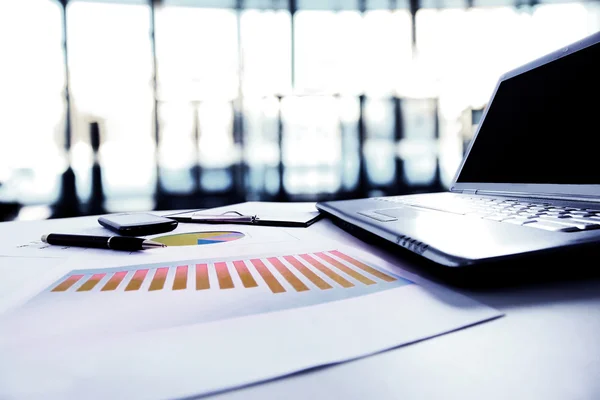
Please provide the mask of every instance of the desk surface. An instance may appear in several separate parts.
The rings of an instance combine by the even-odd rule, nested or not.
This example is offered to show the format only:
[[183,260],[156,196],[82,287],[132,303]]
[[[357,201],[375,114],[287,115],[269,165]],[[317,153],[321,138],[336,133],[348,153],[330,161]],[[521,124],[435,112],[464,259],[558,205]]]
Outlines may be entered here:
[[[224,393],[211,397],[219,400],[256,399],[323,399],[328,398],[363,399],[432,399],[449,398],[472,399],[600,399],[600,279],[584,281],[558,282],[482,290],[453,288],[506,313],[505,317],[480,325],[350,362],[318,369]],[[369,250],[390,261],[395,261],[414,273],[420,273],[418,268],[382,249],[370,246],[342,231],[325,219],[307,228],[354,246]],[[0,223],[0,236],[7,233]]]

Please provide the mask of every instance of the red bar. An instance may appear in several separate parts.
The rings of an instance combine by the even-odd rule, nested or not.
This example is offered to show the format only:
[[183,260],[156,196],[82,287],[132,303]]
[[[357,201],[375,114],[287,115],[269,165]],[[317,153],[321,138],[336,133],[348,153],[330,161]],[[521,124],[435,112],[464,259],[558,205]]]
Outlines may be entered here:
[[110,291],[115,290],[125,277],[127,275],[127,271],[122,271],[120,272],[116,272],[109,280],[104,286],[101,290],[102,291]]
[[107,273],[100,273],[92,275],[81,287],[80,287],[76,290],[79,292],[92,290],[97,284],[106,274]]
[[177,267],[173,286],[173,290],[179,290],[186,289],[187,285],[188,267],[189,266],[179,266]]
[[202,290],[209,289],[210,287],[210,283],[208,273],[208,268],[207,264],[196,264],[196,290]]
[[234,285],[226,264],[225,262],[215,262],[215,267],[219,283],[221,289],[229,289],[234,288]]
[[170,268],[166,267],[164,268],[158,268],[156,271],[152,281],[149,288],[149,291],[159,290],[163,290],[164,286],[169,269]]
[[140,269],[142,270],[137,270],[134,275],[125,289],[125,291],[134,291],[138,290],[141,286],[149,270],[150,269]]
[[275,276],[274,276],[260,259],[252,259],[251,262],[255,267],[266,283],[273,293],[279,293],[286,292],[285,288],[281,285]]
[[257,287],[258,285],[243,261],[234,261],[233,263],[244,286],[244,287],[248,288],[253,287]]
[[51,290],[53,292],[62,292],[67,290],[82,278],[85,275],[71,275],[64,281]]

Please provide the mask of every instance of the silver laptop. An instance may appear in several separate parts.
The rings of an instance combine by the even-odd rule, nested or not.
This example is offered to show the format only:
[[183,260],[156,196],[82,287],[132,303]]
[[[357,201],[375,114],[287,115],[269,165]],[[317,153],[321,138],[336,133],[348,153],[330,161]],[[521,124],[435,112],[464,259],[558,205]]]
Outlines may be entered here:
[[317,203],[317,208],[347,228],[375,235],[444,266],[460,267],[542,253],[551,254],[565,250],[600,249],[600,32],[507,73],[500,78],[469,148],[448,192],[323,202]]

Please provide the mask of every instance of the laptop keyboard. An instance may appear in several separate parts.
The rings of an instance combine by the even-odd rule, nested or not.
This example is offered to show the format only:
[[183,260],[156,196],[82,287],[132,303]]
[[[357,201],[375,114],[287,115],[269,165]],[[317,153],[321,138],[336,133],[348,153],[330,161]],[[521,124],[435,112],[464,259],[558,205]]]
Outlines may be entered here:
[[551,231],[566,232],[575,232],[594,229],[600,229],[600,206],[596,209],[557,206],[549,203],[499,199],[495,198],[458,196],[451,199],[446,198],[442,201],[438,198],[419,198],[403,196],[379,197],[378,200],[415,207],[452,213],[490,220],[504,223],[508,223]]

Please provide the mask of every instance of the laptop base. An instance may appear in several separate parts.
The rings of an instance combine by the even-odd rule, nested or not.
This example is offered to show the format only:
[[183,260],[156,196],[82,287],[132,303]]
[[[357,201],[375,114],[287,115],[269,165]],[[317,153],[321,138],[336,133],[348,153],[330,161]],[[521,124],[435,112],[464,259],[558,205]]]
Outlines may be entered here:
[[438,264],[366,230],[345,221],[331,214],[324,212],[326,218],[332,221],[338,227],[364,242],[377,247],[387,252],[394,257],[411,272],[430,280],[458,287],[474,289],[516,287],[526,285],[556,282],[589,280],[600,279],[600,269],[595,261],[598,255],[598,245],[593,243],[580,246],[549,250],[542,253],[524,254],[504,260],[483,261],[475,265],[457,267],[453,268]]

